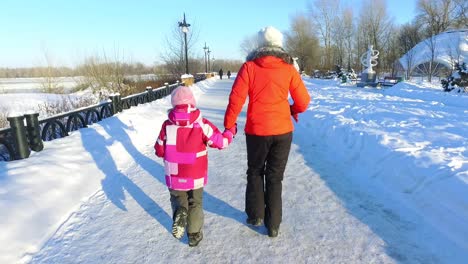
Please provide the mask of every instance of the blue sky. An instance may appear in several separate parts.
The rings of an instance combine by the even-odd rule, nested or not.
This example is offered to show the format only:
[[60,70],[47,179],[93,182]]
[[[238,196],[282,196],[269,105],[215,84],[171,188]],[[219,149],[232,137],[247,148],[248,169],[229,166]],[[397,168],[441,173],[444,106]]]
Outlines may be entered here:
[[[238,47],[243,38],[256,32],[264,26],[271,25],[283,31],[288,29],[291,15],[307,10],[308,3],[312,0],[240,0],[234,1],[162,0],[137,0],[133,1],[113,0],[2,0],[0,4],[0,67],[24,67],[46,65],[45,54],[49,57],[51,64],[73,66],[82,62],[84,58],[105,52],[109,56],[122,58],[130,62],[142,62],[148,65],[160,60],[160,56],[164,51],[166,38],[185,12],[189,23],[195,26],[199,32],[198,41],[194,48],[200,47],[197,55],[203,56],[203,47],[205,40],[216,58],[243,59]],[[415,0],[387,0],[389,14],[395,18],[397,23],[409,22],[414,16]],[[343,0],[348,5],[358,6],[363,1],[355,0]]]

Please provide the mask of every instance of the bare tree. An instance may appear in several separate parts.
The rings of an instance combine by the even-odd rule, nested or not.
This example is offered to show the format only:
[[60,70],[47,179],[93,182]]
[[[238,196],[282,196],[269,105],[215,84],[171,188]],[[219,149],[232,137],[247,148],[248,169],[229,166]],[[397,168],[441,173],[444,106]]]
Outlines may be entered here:
[[257,34],[254,34],[244,37],[240,45],[240,50],[243,55],[246,56],[258,47],[258,41]]
[[98,55],[86,58],[83,64],[79,68],[81,73],[84,78],[84,83],[89,84],[92,88],[94,93],[100,95],[101,99],[105,97],[107,93],[120,93],[123,97],[129,94],[131,88],[125,82],[125,74],[123,54],[118,51],[115,51],[112,59],[103,51],[102,55]]
[[215,68],[213,69],[217,69],[222,68],[224,72],[227,72],[228,70],[232,72],[236,72],[239,70],[243,63],[244,62],[240,60],[222,59],[216,59]]
[[435,60],[437,56],[437,39],[435,36],[447,30],[456,21],[457,11],[459,6],[454,0],[418,0],[417,5],[417,20],[423,29],[424,35],[426,39],[424,42],[427,46],[430,52],[428,62],[418,66],[419,70],[428,75],[428,82],[432,81],[432,78],[438,69],[438,64]]
[[373,45],[375,49],[381,49],[384,45],[384,39],[391,31],[393,24],[387,12],[386,0],[365,0],[362,5],[362,7],[359,15],[360,21],[360,25],[364,30],[363,32],[369,44]]
[[340,0],[315,0],[312,5],[309,5],[309,10],[314,23],[321,37],[322,43],[324,47],[323,61],[321,66],[326,69],[330,69],[332,66],[332,34],[334,22],[338,16],[337,10],[339,9],[340,4]]
[[464,0],[454,0],[455,10],[455,14],[454,18],[453,25],[456,28],[468,28],[468,16],[467,18],[468,10],[468,1]]
[[388,50],[386,44],[388,44],[387,39],[392,29],[393,24],[387,12],[386,4],[386,0],[364,0],[362,6],[359,16],[359,20],[358,27],[360,28],[359,33],[362,34],[360,40],[364,42],[359,45],[364,49],[359,52],[361,53],[367,49],[367,45],[373,45],[374,49],[379,50],[381,55],[379,58],[379,64],[377,67],[383,68],[385,65],[389,65],[388,60],[385,56]]
[[334,63],[343,66],[347,65],[348,69],[351,69],[351,64],[353,36],[354,31],[353,12],[351,8],[347,8],[340,10],[335,11],[341,15],[337,16],[333,22],[332,33],[332,43],[335,52],[333,53]]
[[63,93],[63,87],[59,85],[59,81],[58,79],[57,72],[54,67],[52,58],[50,54],[45,46],[42,46],[42,49],[45,61],[45,67],[40,67],[36,68],[40,71],[40,77],[42,77],[41,83],[42,91],[46,93]]
[[387,66],[386,64],[386,69],[390,69],[390,76],[394,77],[397,73],[398,72],[396,71],[400,69],[398,60],[402,55],[403,54],[399,47],[398,27],[392,30],[397,34],[389,34],[387,38],[387,43],[386,48],[387,52],[385,55]]
[[311,21],[303,14],[299,14],[292,17],[291,21],[290,30],[285,33],[285,49],[289,52],[291,56],[298,58],[297,62],[301,71],[310,72],[313,68],[318,66],[317,60],[315,59],[319,57],[319,50],[320,50],[318,38],[314,35],[313,28]]
[[452,75],[454,69],[457,64],[462,64],[461,57],[462,59],[462,51],[460,48],[460,43],[463,43],[460,35],[457,35],[457,39],[452,38],[452,42],[448,43],[447,44],[446,50],[448,50],[448,55],[450,59],[450,69],[449,76]]
[[417,5],[417,19],[424,28],[425,26],[425,30],[426,37],[430,37],[436,35],[445,31],[454,23],[456,14],[457,8],[455,1],[451,0],[418,0]]
[[[180,75],[185,72],[185,51],[184,34],[179,27],[178,23],[174,23],[174,25],[169,36],[166,36],[166,50],[161,56],[162,61],[164,61],[168,69],[168,72],[174,75]],[[189,60],[189,70],[193,65],[194,51],[194,47],[198,38],[199,32],[196,26],[195,27],[193,22],[191,25],[187,34],[187,49]]]
[[413,68],[417,65],[414,65],[414,59],[416,51],[413,49],[421,40],[419,30],[419,26],[413,23],[409,23],[402,26],[398,35],[398,45],[401,54],[405,54],[404,59],[404,66],[406,69],[405,76],[407,80],[411,79]]

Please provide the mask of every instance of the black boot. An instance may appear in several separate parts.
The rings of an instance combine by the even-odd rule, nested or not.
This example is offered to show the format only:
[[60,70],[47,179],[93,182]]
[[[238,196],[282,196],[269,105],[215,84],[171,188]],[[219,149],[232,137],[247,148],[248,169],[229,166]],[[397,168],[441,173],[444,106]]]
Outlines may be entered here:
[[268,236],[272,238],[277,237],[279,233],[279,228],[268,228]]
[[246,223],[250,225],[257,226],[261,226],[262,224],[263,219],[259,218],[247,218]]
[[175,238],[179,239],[184,235],[186,224],[187,226],[187,219],[188,213],[187,209],[183,207],[179,207],[174,215],[173,220],[172,230],[172,234]]
[[203,239],[203,234],[201,230],[200,232],[196,233],[188,233],[189,245],[190,247],[194,247],[198,245],[201,240]]

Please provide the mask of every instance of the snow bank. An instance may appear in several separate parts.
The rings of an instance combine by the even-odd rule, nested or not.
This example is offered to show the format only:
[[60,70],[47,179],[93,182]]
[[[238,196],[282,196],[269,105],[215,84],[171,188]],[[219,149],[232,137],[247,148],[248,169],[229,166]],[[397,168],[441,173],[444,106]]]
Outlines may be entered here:
[[344,176],[357,180],[365,188],[377,183],[381,187],[374,192],[386,193],[397,198],[404,204],[415,210],[442,232],[463,247],[468,249],[468,225],[468,213],[466,209],[468,204],[468,101],[468,96],[450,94],[404,82],[384,90],[329,86],[322,81],[309,79],[306,84],[310,89],[313,100],[310,110],[301,117],[301,129],[306,129],[311,138],[319,139],[319,143],[326,147],[326,159],[336,161],[338,167],[346,168]]

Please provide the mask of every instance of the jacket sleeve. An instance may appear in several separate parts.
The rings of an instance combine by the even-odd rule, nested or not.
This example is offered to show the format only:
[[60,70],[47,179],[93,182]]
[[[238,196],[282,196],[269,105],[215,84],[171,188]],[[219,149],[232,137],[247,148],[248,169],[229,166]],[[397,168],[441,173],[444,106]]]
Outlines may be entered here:
[[249,83],[248,64],[244,63],[240,69],[234,82],[229,98],[229,102],[226,111],[224,119],[224,127],[228,129],[232,128],[235,124],[245,102],[248,94],[249,87]]
[[222,134],[219,129],[207,119],[203,118],[202,120],[203,134],[204,142],[210,147],[214,148],[223,149],[227,147],[232,141],[233,137],[232,133],[230,131],[226,131]]
[[158,137],[155,143],[154,147],[156,156],[160,157],[164,157],[165,153],[166,137],[166,122],[164,122],[162,126]]
[[311,98],[298,72],[294,69],[292,69],[293,75],[292,79],[291,79],[289,91],[294,102],[292,106],[291,107],[291,111],[294,113],[301,113],[307,110],[307,108],[311,100]]

